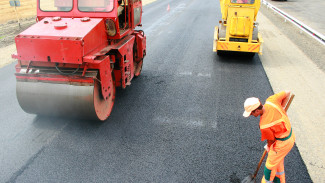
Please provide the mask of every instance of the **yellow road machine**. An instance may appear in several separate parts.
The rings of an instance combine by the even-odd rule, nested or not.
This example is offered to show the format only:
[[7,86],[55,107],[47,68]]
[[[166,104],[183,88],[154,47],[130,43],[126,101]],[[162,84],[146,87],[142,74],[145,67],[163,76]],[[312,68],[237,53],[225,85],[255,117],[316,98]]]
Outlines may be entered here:
[[256,53],[262,54],[262,46],[263,40],[261,36],[258,32],[258,24],[256,21],[257,14],[260,7],[260,0],[220,0],[220,4],[222,17],[222,21],[219,21],[219,25],[215,27],[214,38],[213,51],[220,55],[226,52],[245,52],[252,56]]

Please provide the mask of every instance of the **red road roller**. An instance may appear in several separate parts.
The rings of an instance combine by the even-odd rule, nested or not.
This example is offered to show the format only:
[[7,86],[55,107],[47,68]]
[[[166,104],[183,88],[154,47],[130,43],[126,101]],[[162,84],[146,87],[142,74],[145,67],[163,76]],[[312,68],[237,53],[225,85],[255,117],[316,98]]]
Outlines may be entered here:
[[140,75],[146,51],[146,36],[142,30],[135,30],[136,26],[141,26],[142,12],[142,0],[37,0],[37,22],[33,25],[15,37],[17,52],[11,56],[18,60],[15,74],[17,82],[16,91],[19,104],[25,112],[39,115],[73,117],[92,119],[104,121],[109,117],[114,104],[116,87],[120,87],[124,89],[131,84],[132,79]]

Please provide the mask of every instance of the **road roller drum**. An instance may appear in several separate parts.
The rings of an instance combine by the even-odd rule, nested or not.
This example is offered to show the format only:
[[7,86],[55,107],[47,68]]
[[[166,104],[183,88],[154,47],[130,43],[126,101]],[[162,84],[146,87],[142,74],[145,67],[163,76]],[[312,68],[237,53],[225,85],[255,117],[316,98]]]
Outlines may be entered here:
[[23,110],[28,113],[50,116],[76,117],[80,118],[106,120],[108,116],[109,116],[113,106],[115,97],[114,90],[108,100],[104,100],[101,94],[100,89],[100,85],[98,81],[94,81],[93,85],[84,86],[61,84],[48,83],[38,82],[29,82],[17,81],[16,89],[18,102]]

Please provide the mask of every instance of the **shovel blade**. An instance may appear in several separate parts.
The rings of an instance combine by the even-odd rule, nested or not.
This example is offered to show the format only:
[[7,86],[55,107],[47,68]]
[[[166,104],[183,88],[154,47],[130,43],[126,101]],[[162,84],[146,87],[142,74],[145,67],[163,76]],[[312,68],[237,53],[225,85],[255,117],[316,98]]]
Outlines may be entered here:
[[240,182],[243,183],[256,183],[256,179],[251,175],[250,175],[246,177]]

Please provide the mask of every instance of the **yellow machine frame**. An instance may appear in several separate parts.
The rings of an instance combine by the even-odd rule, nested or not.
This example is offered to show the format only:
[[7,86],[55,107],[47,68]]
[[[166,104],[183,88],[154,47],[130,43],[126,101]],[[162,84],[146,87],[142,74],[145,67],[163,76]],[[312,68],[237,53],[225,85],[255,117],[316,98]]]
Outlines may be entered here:
[[218,54],[224,51],[233,51],[240,52],[257,53],[262,54],[262,46],[263,40],[261,36],[258,32],[258,24],[256,21],[257,14],[260,7],[260,0],[220,0],[220,4],[222,16],[222,21],[219,21],[219,26],[215,26],[214,37],[213,51],[218,53]]

